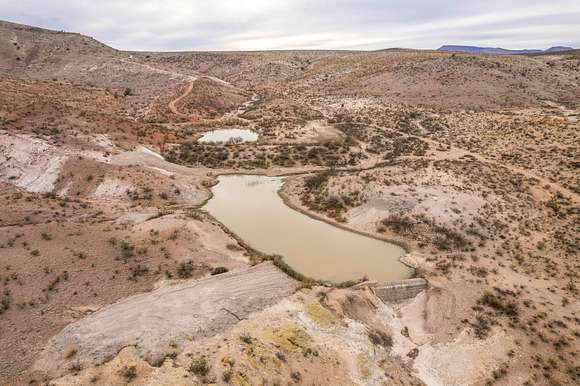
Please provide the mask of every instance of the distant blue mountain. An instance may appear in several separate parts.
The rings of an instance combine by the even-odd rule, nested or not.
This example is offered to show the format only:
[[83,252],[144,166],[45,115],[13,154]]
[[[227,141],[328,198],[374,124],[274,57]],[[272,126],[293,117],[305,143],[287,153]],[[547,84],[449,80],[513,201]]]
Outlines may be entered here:
[[573,48],[572,47],[560,46],[556,46],[545,50],[544,52],[557,52],[573,50]]
[[443,45],[437,51],[458,52],[481,53],[487,54],[504,55],[512,55],[534,53],[559,52],[573,50],[573,47],[558,46],[549,48],[545,50],[537,49],[531,49],[513,50],[501,48],[485,47],[472,46],[454,45]]

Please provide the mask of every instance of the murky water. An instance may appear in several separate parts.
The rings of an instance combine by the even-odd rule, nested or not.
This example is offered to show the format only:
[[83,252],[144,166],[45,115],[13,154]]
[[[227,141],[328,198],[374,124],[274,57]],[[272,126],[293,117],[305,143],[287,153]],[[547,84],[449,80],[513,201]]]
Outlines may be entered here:
[[245,142],[255,142],[258,138],[258,134],[250,130],[246,129],[222,129],[218,130],[215,130],[205,133],[202,137],[198,139],[198,142],[203,143],[223,143],[232,142],[236,143]]
[[282,178],[259,176],[237,175],[235,176],[220,176],[218,184],[212,188],[214,196],[206,205],[205,209],[254,248],[264,253],[281,255],[288,264],[297,271],[312,278],[337,282],[362,278],[365,275],[372,280],[383,282],[399,280],[410,277],[412,270],[397,260],[405,251],[398,246],[351,232],[314,219],[288,207],[277,193],[282,184]]

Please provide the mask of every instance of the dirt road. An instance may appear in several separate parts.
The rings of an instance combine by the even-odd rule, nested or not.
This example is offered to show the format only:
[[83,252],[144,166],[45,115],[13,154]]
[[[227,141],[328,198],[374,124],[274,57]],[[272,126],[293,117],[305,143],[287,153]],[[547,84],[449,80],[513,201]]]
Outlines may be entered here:
[[168,105],[168,106],[172,113],[181,117],[190,118],[191,116],[187,114],[183,113],[179,111],[176,105],[183,99],[189,95],[192,92],[194,80],[193,80],[191,81],[190,81],[184,93],[177,98],[171,101]]

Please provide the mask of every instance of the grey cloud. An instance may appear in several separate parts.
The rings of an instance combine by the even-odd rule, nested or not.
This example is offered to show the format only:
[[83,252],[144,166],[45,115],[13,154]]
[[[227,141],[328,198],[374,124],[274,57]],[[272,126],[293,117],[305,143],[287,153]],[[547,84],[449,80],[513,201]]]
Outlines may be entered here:
[[543,47],[556,44],[580,46],[580,3],[576,0],[511,0],[489,0],[482,2],[451,0],[245,0],[167,0],[163,1],[139,0],[0,0],[0,18],[17,22],[84,33],[120,49],[161,50],[196,50],[314,48],[378,49],[387,47],[434,48],[443,44],[465,44],[503,46],[510,48]]

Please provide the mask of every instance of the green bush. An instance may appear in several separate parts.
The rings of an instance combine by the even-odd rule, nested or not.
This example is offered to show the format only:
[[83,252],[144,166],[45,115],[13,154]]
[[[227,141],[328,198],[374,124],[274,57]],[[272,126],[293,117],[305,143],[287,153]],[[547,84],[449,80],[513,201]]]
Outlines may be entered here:
[[222,274],[228,272],[228,269],[222,266],[218,266],[220,267],[216,267],[211,271],[211,275],[217,275]]

